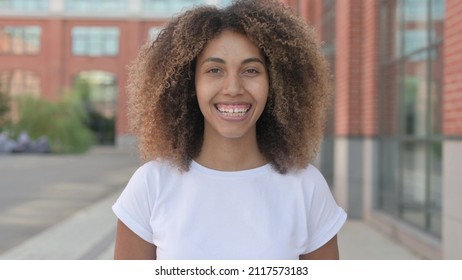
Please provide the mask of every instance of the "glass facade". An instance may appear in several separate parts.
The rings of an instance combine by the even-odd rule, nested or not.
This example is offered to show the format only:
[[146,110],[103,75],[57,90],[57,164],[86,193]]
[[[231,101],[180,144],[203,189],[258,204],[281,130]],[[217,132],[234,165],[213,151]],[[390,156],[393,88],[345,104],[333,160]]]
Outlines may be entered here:
[[[111,12],[119,15],[124,14],[130,9],[130,5],[136,6],[135,10],[140,11],[150,17],[169,17],[191,7],[201,5],[216,5],[222,7],[231,4],[232,0],[144,0],[138,0],[140,2],[132,3],[128,0],[100,0],[96,1],[92,0],[59,0],[54,4],[58,3],[59,11],[74,14],[92,14],[99,13],[100,16],[102,12],[109,13],[104,15],[110,15]],[[52,5],[50,0],[0,0],[0,11],[35,12],[44,12],[48,11]]]
[[81,26],[77,26],[72,28],[72,54],[78,56],[116,56],[119,51],[119,29],[116,27],[95,27]]
[[[136,10],[140,11],[150,17],[169,17],[194,6],[203,5],[216,5],[222,7],[231,4],[232,0],[144,0],[139,0],[139,4],[135,2]],[[95,15],[95,13],[109,13],[103,15],[110,15],[111,12],[117,15],[125,14],[130,8],[129,6],[134,4],[127,0],[100,0],[96,1],[92,0],[59,0],[58,4],[60,12],[63,9],[65,13],[76,14],[90,14]],[[51,5],[49,0],[0,0],[0,11],[35,12],[49,11]]]
[[83,12],[87,13],[102,12],[123,12],[127,10],[128,6],[127,0],[100,0],[96,1],[92,0],[65,0],[65,10],[69,12]]
[[205,1],[201,0],[176,0],[170,1],[148,0],[143,0],[142,3],[143,10],[145,10],[163,12],[169,13],[181,11],[184,8],[188,8],[193,6],[202,4]]
[[181,12],[185,10],[194,6],[202,5],[206,5],[211,4],[209,5],[225,6],[231,4],[232,0],[173,0],[169,1],[157,0],[142,0],[142,11],[150,13],[153,13],[158,16],[169,16],[173,14]]
[[444,0],[388,0],[381,3],[381,47],[380,98],[380,183],[377,207],[407,222],[436,236],[441,236],[441,193],[442,135],[441,131],[442,59]]
[[0,0],[0,10],[10,10],[23,12],[24,11],[44,11],[48,10],[49,2],[49,0]]
[[40,52],[41,44],[41,35],[42,31],[39,26],[0,26],[0,54],[16,55],[33,54],[37,54]]

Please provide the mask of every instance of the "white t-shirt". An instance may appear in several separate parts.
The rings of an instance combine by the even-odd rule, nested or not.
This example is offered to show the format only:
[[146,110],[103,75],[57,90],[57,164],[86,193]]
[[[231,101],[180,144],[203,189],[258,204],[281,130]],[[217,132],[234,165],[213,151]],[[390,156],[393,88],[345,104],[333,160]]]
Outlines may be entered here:
[[144,240],[157,246],[157,259],[166,259],[298,259],[299,255],[311,252],[319,248],[336,235],[346,220],[346,213],[336,203],[325,180],[319,171],[311,165],[302,171],[281,175],[268,165],[244,171],[226,172],[209,169],[193,161],[189,172],[181,172],[163,161],[152,161],[145,164],[136,171],[113,208],[114,213],[130,229]]

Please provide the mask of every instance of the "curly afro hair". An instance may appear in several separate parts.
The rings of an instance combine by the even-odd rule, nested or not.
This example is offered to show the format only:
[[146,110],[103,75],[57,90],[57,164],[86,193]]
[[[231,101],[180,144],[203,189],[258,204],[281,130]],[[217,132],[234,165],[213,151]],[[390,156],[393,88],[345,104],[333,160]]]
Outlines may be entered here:
[[183,171],[189,170],[191,161],[199,155],[203,143],[204,121],[197,102],[194,80],[196,59],[209,41],[217,36],[224,30],[231,30],[245,35],[262,51],[266,60],[270,83],[269,95],[265,109],[257,123],[257,140],[261,152],[277,171],[283,174],[291,170],[303,169],[316,157],[322,138],[327,110],[330,104],[329,71],[317,41],[315,32],[286,6],[278,1],[270,0],[240,0],[225,8],[221,9],[214,6],[200,6],[185,12],[168,23],[155,40],[145,45],[129,68],[128,96],[128,115],[132,132],[137,136],[140,153],[143,159],[161,159],[166,160]]

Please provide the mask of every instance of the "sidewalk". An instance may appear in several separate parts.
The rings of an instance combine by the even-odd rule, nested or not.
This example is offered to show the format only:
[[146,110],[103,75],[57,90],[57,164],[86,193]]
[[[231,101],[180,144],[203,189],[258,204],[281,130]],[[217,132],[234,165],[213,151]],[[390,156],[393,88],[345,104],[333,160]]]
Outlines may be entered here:
[[338,241],[340,254],[340,258],[344,260],[415,260],[422,259],[417,255],[402,245],[396,242],[389,237],[381,233],[376,229],[360,220],[348,220],[338,235]]
[[115,235],[116,217],[112,214],[111,207],[119,194],[118,192],[111,195],[91,206],[81,211],[64,221],[50,228],[1,255],[0,259],[21,260],[27,259],[28,260],[40,259],[45,260],[67,260],[90,259],[111,259]]
[[[120,193],[115,193],[81,211],[65,221],[49,229],[0,256],[0,259],[46,259],[50,260],[65,259],[85,259],[108,260],[112,259],[114,244],[116,219],[110,208]],[[339,234],[338,239],[341,259],[346,260],[362,259],[369,260],[392,260],[419,259],[419,257],[407,249],[366,224],[359,220],[349,220]]]

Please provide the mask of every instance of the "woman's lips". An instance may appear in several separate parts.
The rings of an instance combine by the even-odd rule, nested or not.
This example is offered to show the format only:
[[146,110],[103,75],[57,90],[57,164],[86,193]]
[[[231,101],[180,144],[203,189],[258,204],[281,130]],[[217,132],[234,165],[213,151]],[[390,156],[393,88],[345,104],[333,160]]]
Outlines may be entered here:
[[239,104],[226,104],[220,103],[215,105],[216,108],[219,113],[226,118],[237,119],[243,119],[250,110],[251,106],[251,104],[243,104],[245,103]]

